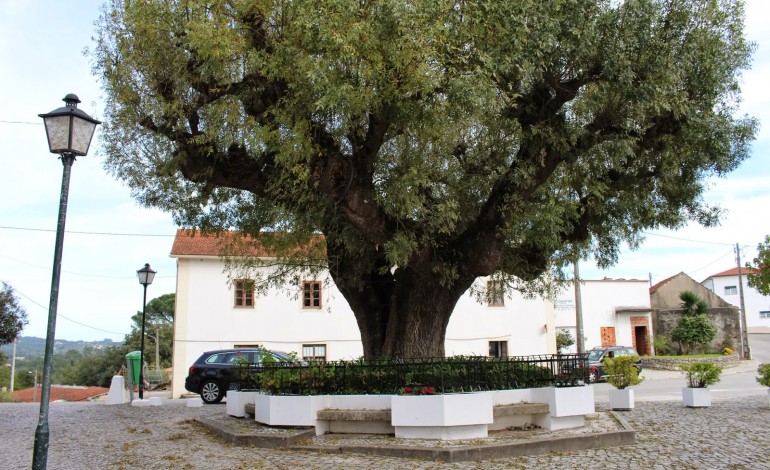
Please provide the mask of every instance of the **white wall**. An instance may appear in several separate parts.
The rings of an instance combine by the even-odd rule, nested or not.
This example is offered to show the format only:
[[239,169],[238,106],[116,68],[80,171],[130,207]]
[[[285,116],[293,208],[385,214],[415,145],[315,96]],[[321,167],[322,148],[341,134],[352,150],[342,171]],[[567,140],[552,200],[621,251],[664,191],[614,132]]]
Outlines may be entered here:
[[[632,329],[630,323],[630,316],[645,316],[649,318],[649,313],[642,312],[630,314],[616,312],[625,309],[638,309],[642,310],[650,308],[649,287],[648,281],[642,280],[604,279],[602,280],[583,280],[580,285],[581,292],[583,319],[583,327],[586,350],[601,345],[601,338],[600,331],[601,327],[615,327],[616,341],[618,345],[632,345]],[[574,287],[571,283],[563,289],[557,296],[555,304],[555,319],[556,329],[567,329],[576,339],[576,321]],[[573,346],[564,352],[575,352],[578,347]],[[652,334],[650,321],[650,336]]]
[[[743,284],[744,302],[747,328],[753,328],[770,329],[770,318],[760,318],[760,312],[770,311],[770,297],[761,295],[756,289],[748,286],[747,276],[743,276]],[[723,276],[710,278],[703,282],[704,285],[724,300],[733,305],[740,308],[740,289],[734,294],[725,294],[725,287],[730,286],[738,287],[738,275],[733,276]]]
[[540,299],[525,299],[517,292],[507,293],[503,306],[490,306],[479,302],[469,294],[464,295],[458,302],[448,325],[445,346],[446,355],[475,355],[486,356],[489,352],[489,341],[508,341],[508,356],[516,356],[555,353],[555,338],[553,304]]
[[[185,393],[184,382],[189,366],[205,351],[258,344],[270,349],[296,353],[301,357],[303,344],[326,344],[327,360],[354,359],[364,355],[359,332],[353,313],[344,298],[335,287],[324,286],[322,310],[303,309],[296,288],[270,291],[267,296],[256,295],[254,308],[233,308],[234,293],[227,282],[222,261],[215,257],[182,257],[177,259],[177,294],[172,391],[174,398]],[[467,293],[459,300],[448,326],[445,347],[447,355],[488,355],[490,341],[507,341],[508,356],[555,353],[554,305],[543,300],[527,300],[517,293],[511,293],[506,296],[504,307],[492,307],[479,303]]]

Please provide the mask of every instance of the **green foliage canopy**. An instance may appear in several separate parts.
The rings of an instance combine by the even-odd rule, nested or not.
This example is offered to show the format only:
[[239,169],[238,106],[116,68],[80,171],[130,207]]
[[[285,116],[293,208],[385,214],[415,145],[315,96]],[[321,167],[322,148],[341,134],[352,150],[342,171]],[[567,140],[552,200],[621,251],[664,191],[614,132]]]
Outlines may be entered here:
[[770,295],[770,235],[768,235],[763,242],[759,243],[757,249],[757,254],[752,263],[747,263],[746,267],[757,271],[748,274],[748,285],[756,289],[763,295],[767,296]]
[[575,252],[592,253],[603,267],[614,263],[623,242],[637,247],[643,229],[680,226],[692,219],[707,226],[716,223],[720,210],[703,202],[704,178],[725,175],[745,159],[757,125],[751,117],[737,118],[740,72],[748,66],[753,46],[744,40],[742,1],[584,0],[527,0],[512,2],[401,1],[387,2],[236,0],[112,1],[100,19],[94,69],[103,79],[107,100],[104,133],[107,167],[130,186],[139,202],[173,212],[177,224],[218,230],[235,229],[253,234],[267,228],[293,234],[271,248],[288,258],[319,253],[294,251],[296,243],[323,232],[330,273],[356,315],[367,357],[442,355],[445,328],[457,299],[481,276],[500,275],[510,289],[568,263]]
[[14,341],[22,330],[24,326],[28,323],[26,311],[21,306],[11,286],[4,282],[0,291],[0,345],[10,343]]

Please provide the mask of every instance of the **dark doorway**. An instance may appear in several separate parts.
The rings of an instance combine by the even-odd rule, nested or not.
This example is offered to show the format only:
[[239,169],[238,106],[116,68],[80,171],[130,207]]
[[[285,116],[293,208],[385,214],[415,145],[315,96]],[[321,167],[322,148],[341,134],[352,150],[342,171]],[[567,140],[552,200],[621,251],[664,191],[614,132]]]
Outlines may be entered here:
[[641,355],[650,355],[650,349],[647,326],[634,326],[634,340],[637,352]]

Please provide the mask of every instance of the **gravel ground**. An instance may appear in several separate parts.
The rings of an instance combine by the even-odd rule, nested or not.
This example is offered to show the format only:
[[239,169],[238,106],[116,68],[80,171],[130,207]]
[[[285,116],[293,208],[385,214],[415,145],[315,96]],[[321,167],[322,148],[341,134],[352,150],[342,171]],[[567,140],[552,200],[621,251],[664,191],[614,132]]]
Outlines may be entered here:
[[[637,444],[630,446],[549,454],[537,456],[448,464],[427,461],[346,454],[333,454],[237,447],[225,444],[195,424],[194,417],[218,417],[225,413],[224,405],[189,408],[180,400],[167,400],[159,407],[108,406],[102,403],[51,403],[49,415],[50,431],[48,469],[328,469],[376,468],[380,470],[397,469],[473,469],[528,468],[571,469],[599,468],[606,469],[770,469],[770,410],[767,394],[741,398],[717,401],[708,409],[686,409],[678,402],[637,402],[636,409],[622,414],[637,432]],[[39,408],[38,404],[0,404],[0,469],[28,469],[31,465],[33,443]]]

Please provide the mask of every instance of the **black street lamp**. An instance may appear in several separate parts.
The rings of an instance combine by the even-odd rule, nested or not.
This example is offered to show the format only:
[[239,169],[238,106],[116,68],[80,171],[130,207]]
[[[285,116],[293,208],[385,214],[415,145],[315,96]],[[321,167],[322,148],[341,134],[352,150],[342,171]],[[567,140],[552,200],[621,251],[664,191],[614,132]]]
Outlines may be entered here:
[[45,469],[47,465],[47,458],[49,439],[48,415],[53,353],[62,255],[71,167],[77,156],[86,156],[96,127],[101,122],[92,118],[88,114],[77,108],[80,99],[75,94],[68,94],[63,100],[66,105],[48,113],[39,115],[44,121],[50,152],[61,155],[63,171],[55,246],[46,340],[41,391],[39,420],[35,433],[33,456],[33,469]]
[[139,389],[139,400],[143,399],[144,384],[143,375],[145,331],[146,307],[146,298],[147,286],[152,283],[156,272],[150,268],[150,264],[146,263],[143,268],[137,271],[137,276],[140,284],[144,286],[143,309],[142,313],[141,336],[140,358]]

